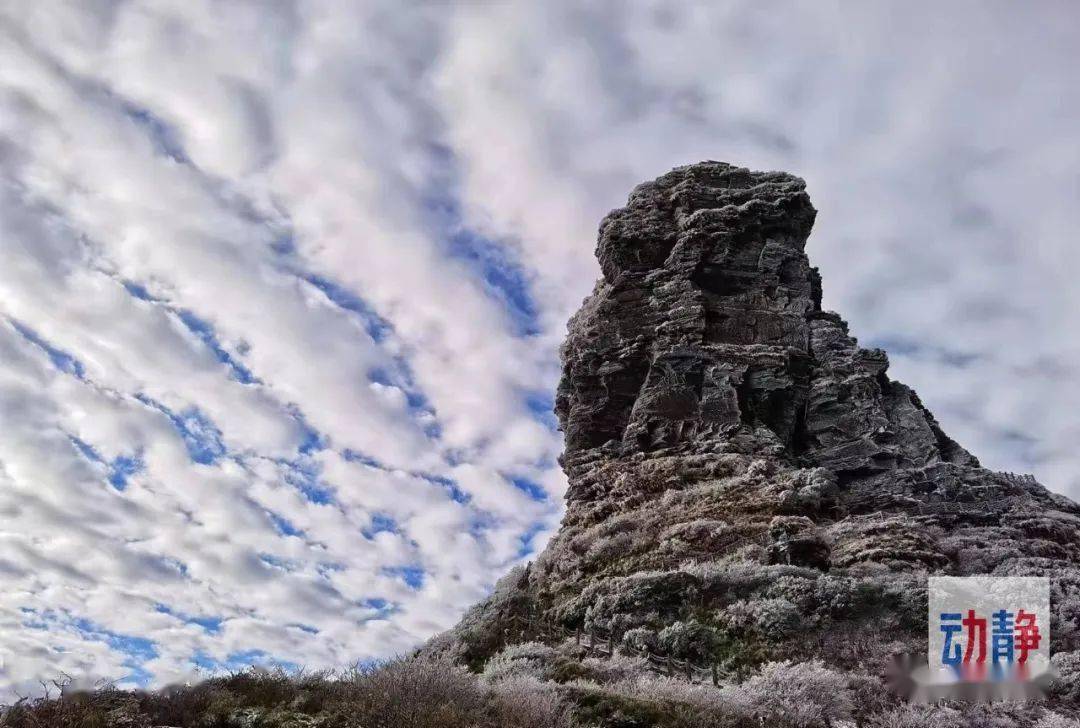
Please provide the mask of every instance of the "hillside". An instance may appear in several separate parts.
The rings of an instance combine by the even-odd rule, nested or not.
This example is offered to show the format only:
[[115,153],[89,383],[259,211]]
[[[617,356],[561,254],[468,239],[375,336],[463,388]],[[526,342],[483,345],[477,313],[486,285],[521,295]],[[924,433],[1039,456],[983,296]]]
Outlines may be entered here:
[[567,441],[563,463],[570,481],[565,522],[544,553],[429,648],[478,666],[514,642],[565,632],[613,642],[619,651],[681,661],[674,671],[719,672],[735,680],[773,661],[820,664],[850,677],[878,675],[893,653],[926,653],[926,578],[928,574],[1050,576],[1053,580],[1053,647],[1062,666],[1075,666],[1080,652],[1080,506],[1043,488],[1029,476],[992,472],[946,434],[912,389],[889,378],[886,351],[860,348],[841,316],[821,309],[821,279],[803,251],[816,215],[801,179],[782,173],[757,173],[721,163],[709,162],[677,169],[632,191],[627,206],[611,212],[601,224],[596,253],[604,276],[569,324],[556,408]]

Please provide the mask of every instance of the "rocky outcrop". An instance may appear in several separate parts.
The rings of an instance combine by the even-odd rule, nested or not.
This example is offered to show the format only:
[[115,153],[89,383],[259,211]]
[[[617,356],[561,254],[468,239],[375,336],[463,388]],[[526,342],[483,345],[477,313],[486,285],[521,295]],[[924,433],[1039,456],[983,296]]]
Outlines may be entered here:
[[[429,650],[450,650],[482,663],[494,646],[515,641],[511,617],[529,613],[568,629],[598,630],[622,644],[646,644],[679,659],[710,644],[708,660],[752,667],[768,659],[819,659],[844,669],[867,668],[892,650],[925,651],[925,582],[927,574],[1051,575],[1054,579],[1054,650],[1067,653],[1080,647],[1080,507],[1024,476],[991,472],[946,434],[910,387],[889,379],[886,352],[861,348],[839,315],[821,309],[821,279],[803,251],[816,214],[801,180],[788,174],[754,172],[715,161],[676,169],[633,190],[627,204],[602,220],[596,252],[603,276],[569,324],[555,409],[567,439],[562,463],[570,481],[563,527],[533,564],[464,621],[470,627],[436,639]],[[692,649],[664,636],[689,629],[705,634]]]
[[821,280],[803,252],[815,215],[801,180],[783,173],[757,173],[712,162],[677,170],[635,190],[627,207],[612,212],[601,224],[597,255],[605,276],[573,320],[563,352],[564,371],[555,408],[566,433],[566,465],[572,479],[570,501],[591,497],[581,489],[600,449],[606,459],[656,455],[663,452],[759,454],[793,465],[825,467],[845,486],[877,474],[919,470],[944,463],[977,468],[977,461],[945,435],[911,389],[887,379],[888,359],[884,351],[860,349],[840,316],[821,310]]

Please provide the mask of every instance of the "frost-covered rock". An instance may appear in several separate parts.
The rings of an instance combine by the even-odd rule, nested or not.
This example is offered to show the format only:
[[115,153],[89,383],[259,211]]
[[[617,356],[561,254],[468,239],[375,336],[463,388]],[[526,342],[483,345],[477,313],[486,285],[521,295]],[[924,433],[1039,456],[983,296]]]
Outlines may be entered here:
[[[821,309],[821,279],[803,251],[816,215],[800,179],[781,172],[759,173],[713,161],[676,169],[639,187],[601,223],[596,252],[603,276],[569,324],[555,409],[565,435],[564,469],[568,475],[567,512],[561,529],[528,570],[501,585],[496,595],[427,649],[482,662],[516,639],[504,626],[507,615],[530,613],[562,630],[582,630],[637,650],[691,658],[698,665],[737,663],[751,672],[771,660],[861,678],[879,669],[891,651],[925,646],[926,577],[931,574],[1047,575],[1053,579],[1054,649],[1080,650],[1080,506],[1043,488],[1030,477],[991,472],[945,433],[912,389],[889,378],[887,353],[860,347],[840,315]],[[919,711],[901,711],[879,720],[920,722]],[[838,719],[848,711],[844,703],[828,714]]]

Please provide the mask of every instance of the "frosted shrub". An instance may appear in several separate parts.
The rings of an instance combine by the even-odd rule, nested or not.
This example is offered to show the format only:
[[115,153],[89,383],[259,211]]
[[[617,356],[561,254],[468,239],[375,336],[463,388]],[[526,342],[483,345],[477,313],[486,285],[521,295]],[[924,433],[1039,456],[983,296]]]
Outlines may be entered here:
[[604,520],[595,527],[602,536],[609,537],[621,533],[632,533],[638,531],[642,525],[640,515],[634,512],[619,513]]
[[623,635],[622,640],[623,644],[632,649],[640,651],[658,652],[658,637],[655,631],[645,628],[638,627],[627,631]]
[[925,630],[926,626],[928,603],[928,584],[925,578],[914,579],[904,578],[885,583],[883,589],[887,598],[895,600],[894,610],[900,621],[902,626]]
[[659,536],[660,544],[658,548],[665,553],[680,553],[692,548],[696,552],[710,553],[727,550],[744,536],[739,529],[733,528],[725,521],[710,519],[698,519],[674,524],[664,529]]
[[[569,728],[564,706],[555,687],[528,676],[504,675],[502,679],[491,681],[479,679],[462,667],[443,661],[397,660],[376,668],[359,671],[348,679],[344,697],[333,717],[322,724],[339,728],[410,727],[415,728]],[[530,653],[527,648],[519,656]]]
[[707,543],[721,539],[731,527],[726,521],[713,519],[696,519],[689,521],[679,522],[666,527],[659,536],[663,540],[675,538],[691,543]]
[[681,571],[666,572],[642,572],[631,576],[608,579],[587,588],[574,601],[573,611],[579,613],[587,610],[590,622],[605,629],[615,624],[621,628],[640,625],[654,618],[677,613],[685,604],[694,602],[698,599],[700,582],[696,577]]
[[691,621],[678,621],[664,628],[658,635],[658,644],[661,651],[665,654],[680,658],[689,658],[699,662],[708,658],[715,648],[718,638],[715,630],[692,619]]
[[739,634],[745,634],[753,631],[756,625],[754,602],[741,600],[728,606],[718,614],[718,620],[732,632]]
[[711,686],[695,685],[681,680],[652,675],[621,682],[612,686],[614,693],[653,703],[665,719],[664,725],[676,725],[682,728],[722,728],[740,726],[756,725],[752,714],[744,709],[743,704],[732,700],[724,692]]
[[563,702],[554,686],[531,677],[518,676],[505,678],[492,685],[491,690],[494,717],[497,725],[518,728],[569,728],[568,706]]
[[1051,582],[1052,628],[1051,633],[1058,650],[1073,650],[1080,649],[1080,569],[1066,569],[1055,575]]
[[713,562],[689,565],[682,570],[686,573],[692,575],[699,580],[701,590],[717,600],[725,603],[747,598],[763,591],[777,580],[786,577],[813,579],[819,577],[819,572],[799,566],[781,565],[764,565],[758,561]]
[[818,580],[808,579],[797,576],[788,575],[779,577],[766,589],[763,596],[774,598],[780,598],[785,599],[798,607],[801,613],[807,614],[813,613],[818,604]]
[[783,720],[798,728],[810,728],[849,718],[854,708],[844,676],[829,669],[818,661],[801,663],[782,662],[766,664],[759,675],[752,677],[739,686],[725,689],[730,698],[744,709],[777,722]]
[[854,704],[857,717],[879,713],[885,711],[895,704],[896,700],[894,694],[890,692],[885,682],[877,675],[873,675],[857,672],[846,672],[846,676],[848,689]]
[[1056,713],[1050,712],[1045,715],[1035,724],[1034,728],[1080,728],[1080,721],[1073,719],[1067,718]]
[[[1008,560],[1017,556],[1018,550],[1015,545],[1005,545],[981,543],[973,544],[967,543],[955,551],[958,573],[965,574],[981,574],[992,573],[1002,564]],[[943,548],[947,548],[953,544],[946,543]]]
[[857,594],[854,580],[850,578],[827,575],[823,575],[816,583],[815,596],[820,612],[833,617],[840,617],[851,613],[855,610]]
[[489,682],[496,682],[513,678],[528,677],[547,679],[557,656],[556,649],[536,642],[528,642],[509,646],[489,660],[484,667],[483,675]]
[[704,591],[723,601],[731,601],[749,596],[757,590],[767,586],[773,576],[761,564],[753,562],[739,562],[735,563],[719,562],[711,562],[688,565],[684,568],[685,572],[699,578]]
[[647,660],[640,657],[628,655],[616,655],[608,659],[586,658],[582,663],[591,679],[601,684],[611,683],[636,679],[650,674],[649,664]]
[[631,629],[638,628],[643,624],[650,623],[656,620],[659,615],[653,611],[646,611],[620,612],[626,607],[619,605],[615,596],[607,595],[599,598],[585,611],[585,626],[586,630],[597,626],[606,633],[615,635],[624,633]]
[[767,484],[769,478],[775,473],[776,467],[774,461],[763,459],[754,459],[746,469],[745,477],[750,481],[763,484]]
[[734,632],[753,633],[769,641],[780,641],[802,630],[805,623],[803,616],[795,605],[785,599],[776,598],[753,601],[741,601],[731,605],[719,614],[720,620]]
[[914,619],[921,619],[925,629],[926,601],[926,579],[907,575],[893,576],[886,579],[877,576],[856,578],[833,575],[823,575],[816,581],[815,596],[818,603],[817,610],[820,615],[837,619],[886,610],[908,625]]
[[959,712],[953,709],[943,707],[914,705],[906,703],[870,717],[866,724],[868,728],[967,728]]
[[659,618],[659,613],[654,610],[645,610],[636,605],[628,604],[621,594],[611,593],[598,596],[584,610],[584,626],[586,630],[597,627],[607,632],[620,633],[654,621]]
[[1080,701],[1080,651],[1062,652],[1052,655],[1051,660],[1052,666],[1057,673],[1057,677],[1050,688],[1054,694],[1066,700],[1075,701]]
[[619,533],[609,537],[600,537],[588,546],[584,555],[584,559],[589,562],[599,562],[603,564],[625,557],[633,553],[635,549],[635,539],[630,533]]
[[476,677],[460,666],[445,661],[396,660],[373,669],[361,671],[350,677],[350,697],[348,709],[357,725],[408,725],[414,728],[443,728],[476,724],[475,716],[482,714],[487,703],[485,692]]
[[[963,710],[964,728],[1011,728],[1035,726],[1040,718],[1045,717],[1045,710],[1030,702],[1010,701],[999,701],[992,703],[982,703],[966,706]],[[1065,723],[1070,728],[1076,728],[1076,722],[1071,724]]]
[[642,526],[640,515],[633,513],[619,515],[577,533],[567,540],[564,536],[565,549],[579,556],[584,556],[590,560],[595,560],[606,554],[613,554],[620,544],[626,548],[622,555],[628,553],[635,543],[641,542],[644,536],[638,533]]
[[598,533],[596,529],[591,529],[569,537],[570,531],[568,531],[562,542],[569,551],[576,555],[580,556],[586,553],[598,537]]

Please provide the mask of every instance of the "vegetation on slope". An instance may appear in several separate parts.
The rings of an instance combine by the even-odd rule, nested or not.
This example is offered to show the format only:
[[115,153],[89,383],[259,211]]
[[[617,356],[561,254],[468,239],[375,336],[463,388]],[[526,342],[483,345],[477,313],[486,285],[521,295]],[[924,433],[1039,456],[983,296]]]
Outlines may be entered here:
[[490,659],[479,674],[448,662],[421,658],[393,660],[377,667],[358,668],[341,675],[299,675],[253,670],[192,685],[153,692],[130,692],[109,688],[22,701],[5,709],[0,720],[2,728],[290,728],[727,728],[762,725],[783,728],[858,726],[868,728],[987,728],[1028,725],[1040,728],[1078,728],[1080,711],[1061,707],[1073,701],[1080,665],[1060,664],[1063,674],[1053,712],[1035,703],[981,706],[914,706],[899,702],[873,677],[839,671],[816,661],[768,663],[742,682],[713,686],[655,674],[645,660],[620,654],[606,659],[585,656],[584,649],[569,640],[559,644],[521,643],[510,645]]

